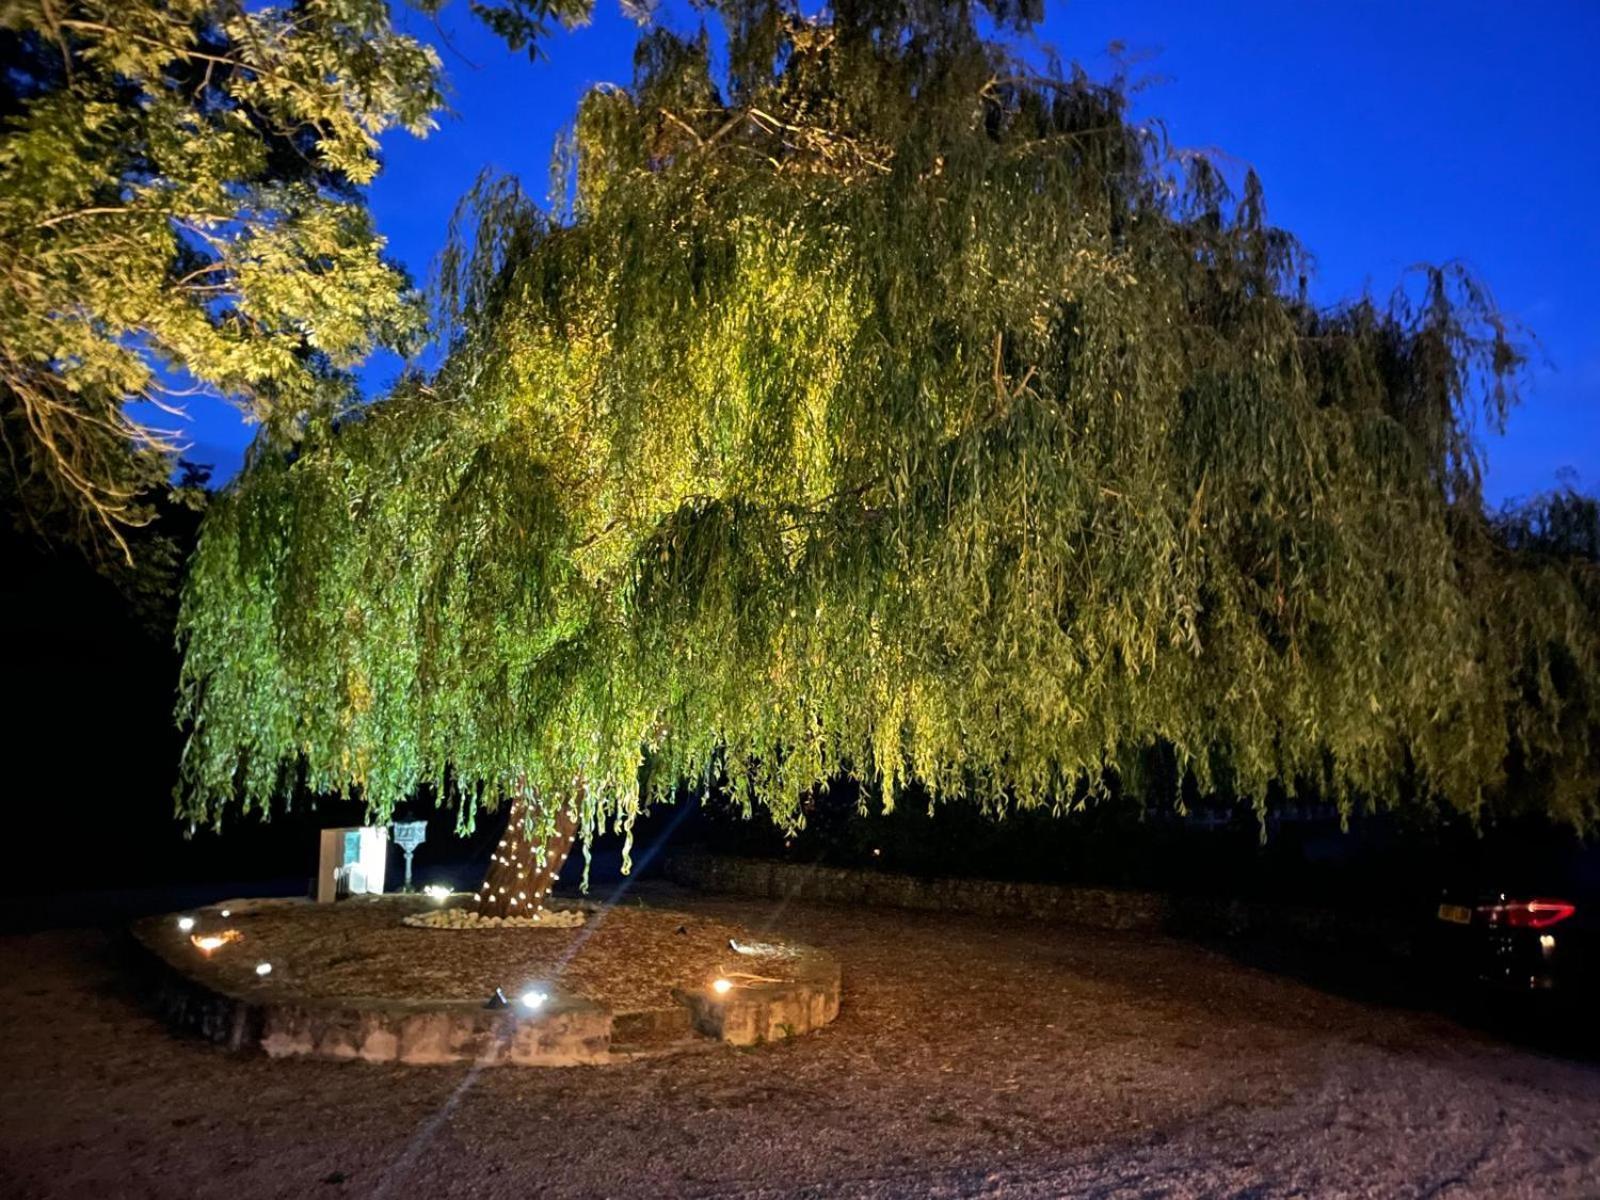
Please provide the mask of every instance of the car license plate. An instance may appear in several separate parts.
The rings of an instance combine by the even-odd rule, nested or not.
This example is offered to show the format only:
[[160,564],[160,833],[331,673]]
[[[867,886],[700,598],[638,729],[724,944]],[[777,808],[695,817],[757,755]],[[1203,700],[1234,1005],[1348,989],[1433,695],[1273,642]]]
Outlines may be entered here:
[[1442,904],[1438,908],[1437,915],[1440,920],[1458,924],[1471,924],[1471,909],[1464,905]]

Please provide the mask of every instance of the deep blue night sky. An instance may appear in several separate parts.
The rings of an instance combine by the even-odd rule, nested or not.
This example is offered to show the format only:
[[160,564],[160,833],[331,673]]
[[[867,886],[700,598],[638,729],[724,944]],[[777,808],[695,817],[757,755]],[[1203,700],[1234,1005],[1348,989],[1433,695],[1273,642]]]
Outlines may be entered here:
[[[1315,296],[1329,303],[1368,291],[1385,298],[1413,263],[1461,259],[1488,282],[1502,308],[1533,330],[1539,342],[1528,395],[1503,437],[1487,437],[1491,502],[1552,488],[1563,470],[1586,492],[1600,492],[1600,224],[1594,200],[1600,181],[1600,2],[1580,0],[1295,3],[1278,0],[1155,3],[1150,0],[1050,0],[1038,40],[1101,78],[1112,72],[1111,42],[1123,43],[1135,75],[1159,79],[1139,97],[1139,114],[1164,118],[1175,145],[1216,150],[1262,175],[1271,220],[1297,234],[1316,257]],[[385,141],[385,169],[370,193],[378,226],[416,276],[425,278],[456,201],[484,167],[518,174],[533,195],[544,195],[552,141],[588,85],[629,80],[634,27],[611,0],[599,0],[594,24],[550,42],[546,62],[509,54],[456,3],[440,21],[455,49],[443,49],[456,114],[424,142],[399,134]],[[192,459],[217,463],[219,477],[232,473],[250,434],[228,409],[214,405],[194,411]],[[378,391],[396,372],[392,361],[368,370],[368,386]],[[429,23],[413,16],[414,32],[438,40]]]

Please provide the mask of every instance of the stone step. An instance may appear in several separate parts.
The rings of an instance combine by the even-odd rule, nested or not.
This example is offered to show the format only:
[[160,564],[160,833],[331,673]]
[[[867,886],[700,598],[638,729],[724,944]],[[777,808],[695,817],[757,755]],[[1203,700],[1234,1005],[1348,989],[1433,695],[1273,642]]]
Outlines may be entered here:
[[613,1054],[629,1054],[658,1049],[681,1042],[695,1040],[698,1036],[693,1027],[689,1009],[681,1004],[663,1008],[616,1013],[612,1017],[610,1049]]

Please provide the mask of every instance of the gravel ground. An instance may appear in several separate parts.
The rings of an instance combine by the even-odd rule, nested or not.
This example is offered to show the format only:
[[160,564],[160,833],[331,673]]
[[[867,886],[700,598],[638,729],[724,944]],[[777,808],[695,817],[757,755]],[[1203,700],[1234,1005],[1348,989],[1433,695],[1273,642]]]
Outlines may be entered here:
[[793,1042],[600,1068],[524,1069],[411,1068],[241,1057],[169,1034],[141,1007],[112,938],[88,931],[0,938],[0,1195],[8,1197],[631,1197],[961,1197],[1600,1196],[1600,1066],[1502,1045],[1437,1017],[1342,998],[1187,943],[985,919],[673,897],[672,905],[830,948],[844,964],[844,1012],[828,1029]]

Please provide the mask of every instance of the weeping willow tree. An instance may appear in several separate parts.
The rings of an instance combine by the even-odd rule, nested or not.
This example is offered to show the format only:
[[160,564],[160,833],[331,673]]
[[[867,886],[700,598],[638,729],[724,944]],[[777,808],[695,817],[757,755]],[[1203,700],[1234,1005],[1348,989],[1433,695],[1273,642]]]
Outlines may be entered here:
[[1293,237],[1267,223],[1256,179],[1231,189],[1207,159],[1173,152],[1158,127],[1131,120],[1122,87],[1026,63],[978,28],[1023,29],[1029,12],[888,0],[849,0],[818,20],[782,4],[728,0],[717,40],[655,28],[642,35],[632,86],[595,88],[579,108],[548,211],[502,180],[481,183],[459,217],[440,290],[452,350],[440,371],[309,435],[293,455],[260,455],[209,512],[185,597],[182,718],[191,724],[179,808],[196,821],[267,808],[291,788],[361,795],[379,820],[420,787],[454,799],[462,822],[508,796],[524,799],[482,903],[505,913],[574,833],[587,838],[690,783],[796,824],[806,792],[852,776],[887,805],[908,785],[989,808],[1084,805],[1160,752],[1198,784],[1254,800],[1310,790],[1343,806],[1422,803],[1474,813],[1501,796],[1512,768],[1546,782],[1535,803],[1580,824],[1596,812],[1597,588],[1592,566],[1514,548],[1483,512],[1474,437],[1513,404],[1521,356],[1485,294],[1460,271],[1428,270],[1392,301],[1319,309],[1305,299],[1305,259]]

